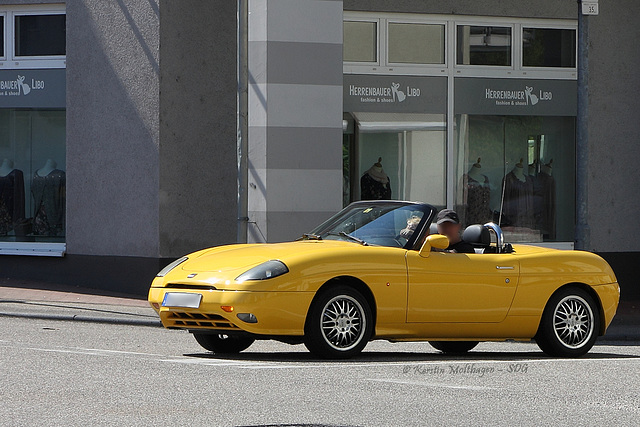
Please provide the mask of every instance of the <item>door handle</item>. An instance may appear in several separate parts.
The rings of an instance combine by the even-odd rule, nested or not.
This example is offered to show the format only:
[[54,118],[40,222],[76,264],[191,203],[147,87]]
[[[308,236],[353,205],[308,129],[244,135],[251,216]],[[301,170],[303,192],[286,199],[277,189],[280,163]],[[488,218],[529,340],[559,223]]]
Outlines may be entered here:
[[515,268],[512,266],[496,266],[496,269],[501,270],[512,270]]

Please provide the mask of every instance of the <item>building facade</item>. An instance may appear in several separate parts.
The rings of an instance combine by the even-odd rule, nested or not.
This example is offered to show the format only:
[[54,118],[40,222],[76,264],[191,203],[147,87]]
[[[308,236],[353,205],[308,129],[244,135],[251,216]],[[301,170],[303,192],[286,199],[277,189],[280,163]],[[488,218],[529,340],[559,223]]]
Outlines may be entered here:
[[[420,200],[457,210],[466,224],[499,220],[509,240],[572,249],[575,235],[577,175],[576,165],[577,85],[577,3],[542,0],[533,11],[527,2],[458,1],[256,0],[233,2],[218,0],[72,0],[66,1],[0,1],[3,40],[0,63],[0,174],[4,178],[0,219],[0,267],[7,277],[99,287],[142,295],[156,271],[170,259],[204,247],[237,242],[284,241],[299,236],[351,201],[372,198]],[[588,216],[590,248],[612,262],[627,298],[640,297],[629,272],[640,251],[633,214],[640,208],[637,193],[640,183],[635,163],[640,154],[637,91],[640,81],[633,73],[640,61],[632,40],[640,32],[633,21],[640,6],[629,0],[601,4],[599,15],[589,17],[589,105]]]

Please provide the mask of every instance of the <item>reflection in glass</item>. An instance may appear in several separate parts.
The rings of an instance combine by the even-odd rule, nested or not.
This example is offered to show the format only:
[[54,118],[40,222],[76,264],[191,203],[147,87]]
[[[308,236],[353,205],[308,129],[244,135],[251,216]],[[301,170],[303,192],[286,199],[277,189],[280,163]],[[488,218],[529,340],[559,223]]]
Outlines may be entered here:
[[436,64],[444,64],[445,60],[445,54],[444,25],[400,23],[389,23],[388,30],[388,62],[393,63]]
[[456,116],[456,184],[455,207],[464,226],[491,221],[500,222],[504,232],[511,242],[573,241],[575,202],[575,117],[521,116],[486,116],[461,114]]
[[523,66],[536,67],[555,67],[576,68],[576,31],[572,29],[555,29],[523,28]]
[[66,114],[64,110],[36,110],[0,109],[0,241],[65,242],[66,178],[65,174],[66,164],[65,145],[66,137]]
[[344,21],[343,26],[344,35],[343,50],[343,60],[346,62],[377,62],[377,22],[353,21]]
[[[445,115],[438,114],[363,113],[354,112],[356,135],[355,152],[352,156],[351,200],[374,199],[383,199],[423,201],[442,208],[446,203],[446,128]],[[388,179],[388,187],[385,183],[385,175]]]
[[510,27],[477,26],[463,25],[457,26],[457,65],[464,65],[511,66],[511,58],[512,32]]

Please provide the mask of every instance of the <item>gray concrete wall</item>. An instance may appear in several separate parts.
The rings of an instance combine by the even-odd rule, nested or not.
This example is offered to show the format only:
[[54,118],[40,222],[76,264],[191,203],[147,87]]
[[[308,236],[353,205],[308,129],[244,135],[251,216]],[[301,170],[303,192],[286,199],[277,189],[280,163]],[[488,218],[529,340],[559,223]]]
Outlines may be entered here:
[[342,207],[342,1],[296,0],[249,0],[248,66],[249,70],[248,109],[249,176],[248,213],[249,220],[248,241],[280,241],[293,239],[310,230]]
[[160,0],[160,134],[159,226],[160,257],[176,257],[204,247],[236,242],[237,225],[236,82],[236,3],[226,0]]
[[591,248],[601,252],[615,252],[640,251],[640,224],[637,219],[640,208],[640,174],[638,166],[640,162],[640,78],[637,73],[640,68],[640,51],[636,42],[640,39],[640,27],[637,20],[640,15],[640,2],[633,0],[618,0],[609,2],[600,2],[600,15],[588,17],[590,38],[589,51],[589,164],[589,222],[591,230]]
[[68,0],[67,6],[67,249],[69,254],[159,257],[158,218],[158,122],[159,66],[158,62],[159,24],[159,8],[156,0]]

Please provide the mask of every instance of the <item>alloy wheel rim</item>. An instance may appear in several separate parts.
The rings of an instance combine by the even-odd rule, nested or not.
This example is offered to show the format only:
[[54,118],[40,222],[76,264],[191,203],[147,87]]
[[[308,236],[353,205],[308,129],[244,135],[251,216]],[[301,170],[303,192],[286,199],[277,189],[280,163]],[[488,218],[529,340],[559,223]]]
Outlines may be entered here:
[[324,307],[322,313],[321,326],[322,334],[326,342],[333,348],[340,351],[347,351],[358,345],[362,339],[366,325],[366,320],[364,315],[364,311],[361,305],[355,298],[346,295],[343,295],[332,298]]
[[556,307],[554,315],[554,331],[560,342],[568,348],[577,349],[581,347],[587,343],[593,334],[594,324],[593,313],[589,304],[583,298],[576,296],[568,296],[561,300]]

